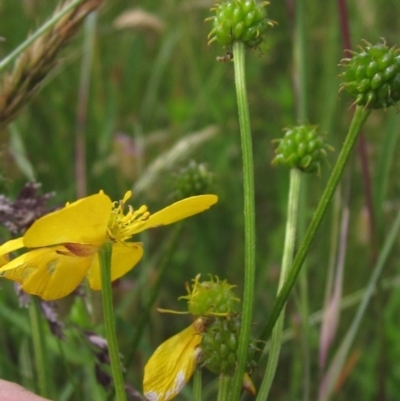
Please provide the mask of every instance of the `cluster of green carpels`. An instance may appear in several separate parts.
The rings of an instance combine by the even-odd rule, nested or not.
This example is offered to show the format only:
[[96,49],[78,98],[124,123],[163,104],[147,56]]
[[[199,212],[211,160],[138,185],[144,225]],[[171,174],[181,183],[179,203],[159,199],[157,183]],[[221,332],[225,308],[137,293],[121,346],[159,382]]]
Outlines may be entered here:
[[318,134],[315,126],[307,125],[301,125],[293,127],[287,128],[285,134],[282,139],[275,140],[278,144],[275,152],[276,155],[272,163],[276,164],[284,165],[290,168],[297,168],[304,172],[309,173],[320,172],[321,167],[327,156],[327,152],[333,148],[326,143],[324,135]]
[[363,106],[375,109],[384,108],[394,105],[400,100],[400,50],[394,47],[390,48],[383,42],[375,45],[366,42],[365,47],[361,47],[359,52],[354,52],[352,57],[343,60],[343,66],[346,70],[340,75],[343,80],[342,87],[354,98],[357,105]]
[[214,178],[213,174],[208,170],[206,165],[202,163],[197,163],[193,160],[188,163],[188,165],[183,167],[177,172],[173,174],[171,185],[171,193],[173,200],[177,201],[186,197],[198,195],[210,192]]
[[[226,280],[221,281],[216,277],[212,277],[207,281],[200,281],[199,275],[194,281],[190,289],[188,285],[188,295],[180,297],[180,299],[188,299],[188,312],[196,317],[201,317],[203,321],[201,348],[202,350],[200,364],[214,373],[221,374],[233,374],[237,364],[237,353],[241,322],[239,311],[240,301],[236,296],[233,291],[234,286],[229,284]],[[250,351],[249,353],[249,366],[251,363]]]
[[247,47],[254,48],[259,46],[268,27],[274,23],[267,18],[266,6],[269,2],[259,2],[255,0],[230,0],[217,5],[212,9],[215,13],[215,16],[209,18],[213,23],[213,28],[209,35],[209,43],[216,41],[225,47],[231,47],[234,42],[243,42]]

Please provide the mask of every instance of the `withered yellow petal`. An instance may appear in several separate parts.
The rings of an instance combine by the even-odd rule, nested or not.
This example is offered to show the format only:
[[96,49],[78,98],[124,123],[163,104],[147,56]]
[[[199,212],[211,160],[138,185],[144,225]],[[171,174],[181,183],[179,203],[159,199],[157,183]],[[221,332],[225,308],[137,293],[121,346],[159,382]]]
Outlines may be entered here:
[[243,389],[250,393],[250,394],[254,396],[256,394],[256,390],[254,385],[250,377],[247,373],[245,373],[243,379],[242,385]]
[[[112,247],[111,276],[111,280],[113,281],[121,277],[134,267],[139,262],[143,255],[143,249],[140,243],[133,243],[125,242],[124,244],[114,243]],[[87,277],[89,282],[90,287],[94,290],[101,290],[101,282],[100,269],[98,255],[96,255],[87,273]]]
[[44,216],[34,222],[24,235],[24,245],[30,248],[41,247],[67,243],[75,243],[99,245],[105,241],[107,224],[110,218],[112,204],[110,198],[103,193],[93,195],[89,196],[72,203],[61,209]]
[[59,252],[68,252],[64,247],[53,247],[37,249],[26,253],[13,260],[6,265],[8,270],[3,273],[4,277],[18,282],[22,285],[23,290],[30,294],[37,295],[46,300],[53,300],[61,298],[71,293],[82,281],[91,263],[93,256],[87,257],[80,257],[72,255],[67,255]]
[[10,240],[6,242],[0,246],[0,255],[3,255],[24,247],[23,238],[24,237],[21,237],[16,239]]
[[144,374],[143,389],[145,397],[151,401],[168,401],[174,398],[181,390],[188,381],[194,372],[201,350],[199,346],[202,340],[202,336],[193,324],[176,335],[167,340],[158,347],[145,366]]
[[143,224],[139,226],[136,232],[140,232],[146,229],[163,225],[167,225],[186,218],[204,211],[208,209],[219,200],[216,195],[200,195],[187,198],[177,202],[151,215]]

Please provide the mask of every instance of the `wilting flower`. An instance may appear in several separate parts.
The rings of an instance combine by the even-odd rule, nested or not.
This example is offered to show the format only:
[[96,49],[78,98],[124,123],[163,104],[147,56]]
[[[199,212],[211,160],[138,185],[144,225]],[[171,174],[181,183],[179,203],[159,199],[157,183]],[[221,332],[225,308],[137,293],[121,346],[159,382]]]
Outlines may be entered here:
[[187,198],[173,204],[154,214],[150,214],[145,205],[136,210],[130,206],[125,210],[126,202],[131,196],[131,191],[127,191],[122,201],[112,203],[109,197],[102,192],[81,199],[66,206],[35,221],[22,237],[7,242],[0,246],[0,257],[16,250],[27,247],[28,251],[6,263],[0,269],[0,276],[19,282],[27,293],[38,295],[47,300],[57,299],[65,296],[72,292],[86,276],[92,289],[97,290],[101,289],[101,283],[98,250],[108,241],[112,241],[111,279],[115,280],[124,275],[138,263],[143,254],[142,244],[129,241],[132,236],[149,228],[170,224],[208,209],[212,205],[217,202],[217,195],[204,195]]
[[167,340],[158,347],[145,366],[143,386],[143,391],[146,398],[151,401],[167,401],[173,399],[182,389],[189,380],[193,374],[201,354],[201,350],[200,346],[202,338],[201,334],[204,330],[204,319],[198,318],[193,324],[174,336]]
[[[233,286],[228,284],[226,280],[221,281],[217,278],[209,281],[201,282],[199,274],[193,281],[192,288],[187,285],[188,295],[180,298],[188,299],[188,312],[196,316],[194,322],[184,330],[167,340],[159,346],[150,358],[145,367],[143,385],[143,391],[146,398],[150,401],[168,401],[173,399],[190,379],[197,366],[206,367],[214,373],[228,375],[232,374],[236,367],[238,328],[240,328],[240,320],[235,312],[239,299],[235,297],[232,291]],[[248,374],[246,372],[243,379],[243,388],[255,395],[255,388]],[[160,310],[166,312],[174,311]]]

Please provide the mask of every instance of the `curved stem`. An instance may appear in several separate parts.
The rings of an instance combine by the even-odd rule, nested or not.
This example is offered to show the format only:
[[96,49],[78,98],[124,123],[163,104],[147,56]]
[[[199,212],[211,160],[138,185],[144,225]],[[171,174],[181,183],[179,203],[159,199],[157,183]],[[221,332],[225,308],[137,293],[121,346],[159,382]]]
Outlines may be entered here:
[[106,242],[101,248],[99,252],[100,270],[101,275],[102,295],[104,322],[112,373],[115,389],[117,401],[127,401],[125,387],[123,378],[116,334],[112,296],[111,277],[111,266],[112,246],[112,242]]
[[[280,292],[286,280],[293,258],[295,243],[298,212],[299,195],[301,180],[301,171],[297,169],[291,169],[290,174],[290,178],[286,226],[286,231],[280,278],[278,288],[278,293]],[[273,330],[271,344],[267,368],[256,400],[263,401],[267,400],[269,392],[277,367],[282,340],[282,333],[284,318],[284,307]]]
[[350,128],[337,161],[311,221],[307,230],[304,238],[296,255],[292,266],[289,272],[288,278],[278,297],[275,302],[269,318],[265,327],[261,335],[261,339],[268,339],[283,308],[299,273],[318,228],[327,209],[327,207],[339,182],[348,159],[356,141],[361,128],[370,113],[369,109],[358,106],[357,105]]
[[238,365],[234,376],[230,401],[238,399],[241,390],[244,372],[247,359],[253,310],[255,271],[255,218],[254,195],[254,175],[252,145],[251,131],[245,79],[245,48],[243,43],[235,42],[233,48],[235,80],[240,128],[243,165],[244,209],[245,263],[243,304],[242,315],[242,324],[240,332],[238,352]]

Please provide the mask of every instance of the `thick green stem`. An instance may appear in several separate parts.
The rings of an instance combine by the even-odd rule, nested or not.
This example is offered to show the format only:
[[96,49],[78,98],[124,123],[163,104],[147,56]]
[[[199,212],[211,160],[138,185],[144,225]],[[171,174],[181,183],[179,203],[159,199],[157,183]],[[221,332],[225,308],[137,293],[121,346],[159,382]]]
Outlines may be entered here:
[[230,390],[232,383],[232,377],[230,376],[225,375],[221,374],[219,377],[219,381],[218,394],[217,401],[232,401],[232,400],[229,395]]
[[47,398],[50,397],[48,380],[49,376],[48,374],[46,356],[44,335],[42,322],[41,319],[39,300],[33,296],[29,308],[30,323],[32,332],[35,361],[36,370],[37,370],[39,390],[40,395]]
[[228,401],[234,401],[239,398],[247,359],[253,310],[255,272],[255,217],[254,194],[254,174],[251,132],[245,78],[245,48],[243,43],[235,42],[233,48],[235,80],[240,128],[243,166],[244,208],[245,263],[244,270],[244,287],[242,317],[242,324],[240,332],[238,352],[238,364],[233,381],[231,397]]
[[273,306],[269,319],[260,337],[265,340],[269,337],[282,310],[299,273],[318,228],[327,209],[327,207],[336,189],[341,177],[348,159],[356,141],[361,128],[370,113],[369,109],[357,106],[350,128],[337,161],[315,212],[289,272],[288,278]]
[[193,389],[193,401],[201,401],[202,399],[202,373],[201,369],[196,369],[194,374]]
[[11,53],[0,62],[0,73],[27,48],[38,38],[42,35],[49,29],[53,26],[66,14],[71,10],[84,1],[85,0],[75,0],[69,4],[61,10],[42,26]]
[[[293,258],[295,243],[298,212],[299,193],[302,173],[297,169],[291,169],[290,176],[290,182],[287,213],[286,230],[280,278],[278,288],[278,295],[281,290],[286,280]],[[258,392],[257,401],[263,401],[267,400],[269,392],[277,367],[282,340],[282,333],[284,318],[284,307],[275,326],[272,335],[271,346],[269,356],[268,363],[261,386]]]
[[117,401],[125,401],[127,400],[120,360],[116,334],[112,295],[111,278],[111,266],[112,246],[112,242],[106,242],[101,248],[99,252],[100,269],[101,275],[102,294],[104,322],[112,373]]

